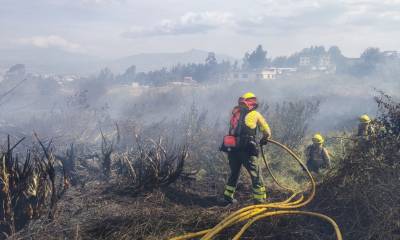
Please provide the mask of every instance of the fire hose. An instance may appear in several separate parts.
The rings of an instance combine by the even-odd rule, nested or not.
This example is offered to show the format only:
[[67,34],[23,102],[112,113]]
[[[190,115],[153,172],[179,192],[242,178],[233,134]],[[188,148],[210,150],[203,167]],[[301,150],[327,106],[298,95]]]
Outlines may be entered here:
[[287,215],[305,215],[319,218],[329,223],[333,228],[335,232],[337,240],[343,240],[341,232],[336,222],[331,218],[323,214],[307,211],[293,210],[303,207],[311,202],[315,195],[316,189],[316,185],[312,175],[306,166],[294,152],[284,145],[272,139],[268,139],[269,142],[283,149],[296,160],[307,174],[310,180],[311,186],[310,193],[305,197],[305,191],[296,191],[280,184],[276,177],[272,174],[272,170],[266,160],[262,145],[261,148],[261,154],[265,164],[274,181],[275,181],[278,186],[292,193],[290,197],[283,201],[252,205],[245,207],[234,212],[225,218],[218,224],[212,228],[201,231],[200,232],[190,233],[170,239],[171,240],[183,240],[195,238],[200,238],[202,240],[208,240],[212,239],[223,230],[239,223],[247,221],[241,228],[239,232],[233,237],[233,240],[238,240],[246,231],[253,224],[257,221],[269,217]]

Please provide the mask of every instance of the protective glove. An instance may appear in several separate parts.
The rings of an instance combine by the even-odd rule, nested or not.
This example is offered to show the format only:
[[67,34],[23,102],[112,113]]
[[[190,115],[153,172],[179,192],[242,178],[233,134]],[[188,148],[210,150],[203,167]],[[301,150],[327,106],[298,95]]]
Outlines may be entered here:
[[268,137],[267,136],[263,136],[265,137],[262,137],[259,143],[261,144],[259,145],[263,145],[261,146],[266,145],[267,145],[268,141]]

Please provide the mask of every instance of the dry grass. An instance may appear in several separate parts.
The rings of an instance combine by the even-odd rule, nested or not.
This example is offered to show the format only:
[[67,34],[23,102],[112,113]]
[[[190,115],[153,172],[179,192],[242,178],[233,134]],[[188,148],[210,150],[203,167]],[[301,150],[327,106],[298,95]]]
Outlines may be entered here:
[[[184,175],[178,158],[170,158],[165,156],[186,156],[172,147],[172,154],[164,154],[163,145],[158,141],[151,141],[141,146],[142,152],[116,152],[111,165],[109,178],[103,178],[100,160],[94,160],[97,164],[98,178],[85,178],[85,183],[71,188],[59,202],[51,223],[45,217],[31,221],[29,225],[13,236],[15,239],[166,239],[187,232],[202,230],[213,226],[234,210],[250,204],[251,191],[247,176],[241,179],[237,192],[240,205],[224,207],[219,199],[224,183],[223,177],[215,176],[221,166],[213,170],[208,169],[212,166],[208,160],[202,165],[198,162],[189,162],[189,166],[199,166],[205,169],[205,173],[198,172],[193,176]],[[381,109],[380,115],[374,123],[378,133],[362,144],[349,142],[335,162],[335,168],[330,171],[318,182],[316,199],[306,208],[331,216],[339,224],[345,239],[394,239],[400,239],[400,164],[399,160],[400,138],[400,105],[384,95],[377,101]],[[330,226],[323,222],[305,217],[292,217],[272,218],[258,222],[244,235],[242,239],[276,239],[280,240],[309,239],[334,239],[334,234]],[[281,161],[273,166],[278,176],[289,184],[301,181],[303,174],[277,153],[273,152],[272,156]],[[286,198],[284,194],[266,179],[270,201]],[[196,161],[202,156],[209,160],[214,151],[205,151],[204,155],[197,149],[192,149],[188,152],[197,158],[187,160]],[[239,226],[235,226],[218,235],[218,239],[229,239]],[[196,142],[196,136],[207,136],[206,127],[200,127],[198,131],[190,135],[192,140]],[[121,159],[127,158],[134,171],[126,171],[130,165],[121,165]],[[142,182],[135,171],[145,171],[142,179],[151,179],[151,182]],[[174,178],[163,185],[163,172]],[[163,168],[168,159],[172,160],[174,168]],[[212,148],[205,144],[196,144],[200,149],[208,150]],[[223,159],[219,159],[213,164],[224,164]],[[221,171],[218,175],[226,174]],[[170,173],[175,171],[176,175]]]

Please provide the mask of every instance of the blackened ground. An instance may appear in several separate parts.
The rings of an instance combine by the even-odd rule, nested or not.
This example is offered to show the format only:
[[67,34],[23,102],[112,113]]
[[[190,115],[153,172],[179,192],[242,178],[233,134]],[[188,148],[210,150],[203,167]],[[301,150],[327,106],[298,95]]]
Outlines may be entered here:
[[[61,201],[54,221],[36,220],[13,238],[16,239],[163,239],[167,239],[184,233],[203,230],[212,227],[233,211],[252,203],[249,184],[240,184],[237,191],[237,197],[240,203],[236,205],[226,206],[221,199],[221,186],[217,189],[207,188],[207,184],[184,184],[180,182],[170,186],[133,196],[128,189],[122,187],[115,183],[107,183],[94,180],[89,182],[82,188],[71,188]],[[243,239],[333,239],[333,232],[328,225],[312,219],[299,217],[284,217],[273,219],[266,219],[257,223],[244,235]],[[236,226],[224,231],[217,239],[229,239],[238,231],[240,226]],[[278,198],[282,199],[287,195],[270,189],[269,194],[274,197],[269,200],[278,202]]]

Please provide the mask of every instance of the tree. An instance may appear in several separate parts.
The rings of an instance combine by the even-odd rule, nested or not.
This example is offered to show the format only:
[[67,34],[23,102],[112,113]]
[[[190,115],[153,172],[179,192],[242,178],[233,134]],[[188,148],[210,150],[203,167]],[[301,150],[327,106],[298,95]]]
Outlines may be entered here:
[[343,73],[347,71],[346,60],[346,59],[341,52],[341,50],[336,46],[331,46],[328,51],[328,54],[331,60],[331,62],[335,64],[337,73]]
[[205,61],[206,65],[213,66],[217,65],[217,60],[214,52],[209,52],[207,57]]
[[378,48],[369,47],[362,53],[360,57],[365,63],[369,64],[374,65],[378,63],[383,59],[383,55]]
[[236,59],[233,64],[232,69],[235,70],[235,71],[239,69],[238,65],[238,61]]
[[355,64],[349,68],[349,72],[353,75],[358,76],[364,76],[368,75],[372,73],[376,70],[377,65],[383,61],[384,57],[383,55],[378,48],[368,47],[360,56],[360,61],[359,61]]
[[103,68],[100,72],[97,78],[100,81],[108,82],[112,82],[114,79],[114,75],[110,69],[108,68]]
[[266,59],[267,53],[267,51],[264,51],[262,45],[258,45],[257,47],[251,54],[247,53],[245,55],[243,59],[243,68],[250,70],[251,69],[259,69],[265,67],[267,63],[267,57]]
[[285,56],[279,56],[275,58],[274,58],[272,62],[272,66],[277,67],[288,67],[288,58]]
[[208,79],[215,78],[217,74],[217,70],[218,64],[216,59],[215,54],[214,52],[209,52],[207,57],[205,61],[204,72],[205,70],[205,79]]
[[232,69],[231,63],[228,61],[223,61],[219,63],[217,61],[214,52],[210,52],[206,58],[204,63],[200,63],[178,64],[174,66],[169,69],[164,68],[160,70],[156,70],[152,71],[146,73],[140,72],[135,75],[135,81],[141,84],[157,86],[161,86],[173,81],[180,81],[184,79],[184,77],[191,77],[198,82],[204,82],[206,81],[220,79],[227,73]]
[[311,46],[308,50],[308,52],[311,56],[316,57],[323,55],[326,53],[324,46]]
[[136,72],[136,67],[135,65],[131,65],[122,75],[117,76],[117,82],[127,84],[129,84],[133,82],[135,78]]
[[130,76],[134,77],[136,73],[136,67],[137,66],[133,65],[131,66],[125,71],[124,75],[129,76]]
[[338,48],[340,47],[335,46],[331,46],[328,51],[328,54],[333,58],[342,58],[343,56],[340,49]]
[[5,75],[5,79],[13,81],[20,80],[24,78],[26,74],[26,70],[25,65],[21,64],[16,64],[9,68]]

